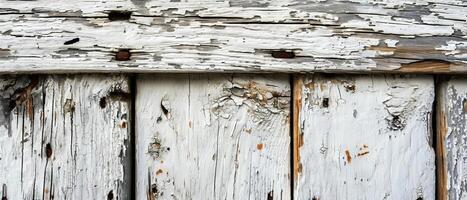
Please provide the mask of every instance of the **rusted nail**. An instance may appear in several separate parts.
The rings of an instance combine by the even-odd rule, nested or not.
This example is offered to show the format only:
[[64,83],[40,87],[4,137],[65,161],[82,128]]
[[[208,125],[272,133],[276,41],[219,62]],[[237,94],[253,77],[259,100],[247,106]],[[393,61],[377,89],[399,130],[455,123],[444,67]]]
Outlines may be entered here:
[[132,12],[130,11],[119,11],[113,10],[115,11],[110,11],[108,14],[108,19],[111,21],[116,21],[129,20],[131,18]]
[[288,59],[295,58],[295,53],[292,51],[278,50],[276,51],[272,51],[271,54],[272,57],[277,58]]
[[118,61],[126,61],[130,60],[131,54],[129,50],[127,49],[120,49],[116,54],[115,59]]

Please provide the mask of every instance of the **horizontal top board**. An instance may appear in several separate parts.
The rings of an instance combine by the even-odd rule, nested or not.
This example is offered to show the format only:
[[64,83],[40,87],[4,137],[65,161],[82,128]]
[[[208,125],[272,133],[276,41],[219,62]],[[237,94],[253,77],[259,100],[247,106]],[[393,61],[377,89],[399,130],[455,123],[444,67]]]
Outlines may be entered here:
[[414,73],[467,73],[467,1],[463,0],[269,0],[109,0],[60,0],[52,1],[42,0],[18,1],[0,0],[0,73],[33,73],[110,72],[356,72],[371,73],[375,72]]

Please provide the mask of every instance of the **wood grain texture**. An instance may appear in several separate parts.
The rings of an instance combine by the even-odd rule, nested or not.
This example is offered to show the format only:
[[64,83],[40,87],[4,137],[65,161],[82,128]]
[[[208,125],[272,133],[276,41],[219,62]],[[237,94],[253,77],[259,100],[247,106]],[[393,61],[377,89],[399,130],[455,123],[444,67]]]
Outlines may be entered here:
[[438,140],[437,138],[438,180],[439,188],[438,195],[438,199],[443,200],[454,200],[467,198],[467,148],[467,123],[466,119],[467,107],[467,79],[460,77],[453,77],[452,79],[443,81],[440,87],[438,113]]
[[[463,0],[265,0],[260,1],[244,0],[118,0],[112,1],[84,0],[57,0],[53,2],[44,0],[22,1],[0,0],[0,73],[28,73],[99,72],[289,72],[313,72],[317,71],[342,72],[463,73],[467,73],[467,2]],[[130,53],[129,58],[121,60],[115,54],[122,48]]]
[[137,83],[136,112],[136,133],[137,199],[287,199],[291,198],[289,103],[290,105],[290,84],[287,76],[217,75],[147,75],[139,77]]
[[431,123],[432,105],[434,98],[434,85],[432,77],[426,76],[402,76],[398,75],[378,76],[361,76],[321,75],[317,74],[299,78],[294,87],[298,86],[301,90],[301,104],[295,132],[294,137],[300,137],[299,142],[294,144],[298,151],[299,159],[293,159],[299,167],[294,188],[295,199],[420,199],[431,200],[435,199],[435,154],[432,145]]
[[127,78],[123,76],[111,76],[78,75],[74,76],[1,76],[0,81],[0,109],[2,114],[0,118],[0,195],[4,200],[9,199],[129,199],[129,172],[130,168],[128,155],[129,135],[128,123],[129,111],[129,102],[126,96],[129,92]]

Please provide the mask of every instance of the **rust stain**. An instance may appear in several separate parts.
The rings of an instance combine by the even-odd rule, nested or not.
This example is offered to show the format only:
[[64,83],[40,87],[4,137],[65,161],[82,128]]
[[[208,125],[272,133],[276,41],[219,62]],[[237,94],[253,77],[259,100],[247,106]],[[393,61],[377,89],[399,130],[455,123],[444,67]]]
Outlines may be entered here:
[[464,113],[467,113],[467,99],[464,99],[463,102],[463,109]]
[[361,152],[357,154],[357,157],[363,156],[370,153],[368,152],[370,151],[364,151],[366,152]]
[[128,122],[124,121],[120,124],[120,128],[124,128],[123,129],[127,127],[127,123]]
[[19,91],[18,90],[17,96],[14,101],[17,104],[15,105],[20,105],[24,106],[28,117],[32,122],[34,119],[34,114],[33,109],[34,111],[33,99],[32,94],[32,90],[38,85],[39,81],[37,78],[33,78],[29,84],[24,88]]
[[368,145],[364,144],[363,143],[363,148],[359,148],[359,151],[361,152],[357,153],[357,157],[363,156],[367,154],[369,154]]
[[300,120],[299,122],[300,113],[302,105],[302,96],[303,80],[304,76],[295,76],[293,82],[293,180],[297,180],[302,167],[300,161],[300,147],[304,144],[303,140],[303,136],[300,130]]
[[163,170],[162,169],[158,169],[156,172],[156,175],[159,175],[163,173]]
[[346,150],[345,152],[346,156],[346,160],[348,164],[350,164],[352,160],[352,158],[350,154],[349,150]]
[[264,144],[262,143],[260,143],[256,145],[256,147],[258,150],[262,150],[264,146]]
[[189,125],[188,123],[190,129],[191,127],[192,129],[192,121],[189,121]]
[[401,67],[395,71],[403,72],[407,72],[409,73],[416,72],[428,73],[430,72],[437,73],[450,72],[451,70],[451,65],[452,63],[447,61],[441,60],[421,60],[423,61],[418,61],[409,63],[401,64]]
[[[447,170],[446,155],[445,140],[446,134],[448,130],[446,123],[446,117],[444,112],[441,108],[436,111],[437,115],[437,126],[436,143],[435,147],[436,159],[437,181],[437,200],[447,200],[448,195],[447,192],[448,191],[447,186]],[[437,103],[442,107],[442,101]]]

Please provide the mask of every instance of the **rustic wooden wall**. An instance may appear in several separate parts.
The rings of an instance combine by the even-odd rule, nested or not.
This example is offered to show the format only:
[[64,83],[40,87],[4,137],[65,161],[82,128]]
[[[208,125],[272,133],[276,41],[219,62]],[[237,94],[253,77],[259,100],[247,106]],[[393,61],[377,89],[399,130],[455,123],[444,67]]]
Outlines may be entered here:
[[129,92],[128,81],[125,76],[99,75],[75,75],[71,76],[1,76],[0,81],[0,107],[2,114],[0,118],[0,191],[2,200],[29,199],[129,199],[131,166],[129,156]]
[[346,75],[324,74],[292,75],[266,74],[261,75],[239,74],[154,74],[138,75],[131,78],[126,75],[9,75],[0,77],[0,142],[0,196],[4,199],[276,199],[451,199],[465,199],[465,153],[467,81],[464,77],[445,78],[438,81],[430,75]]

